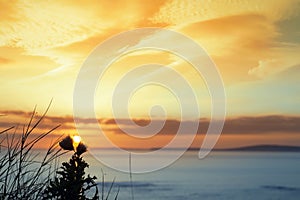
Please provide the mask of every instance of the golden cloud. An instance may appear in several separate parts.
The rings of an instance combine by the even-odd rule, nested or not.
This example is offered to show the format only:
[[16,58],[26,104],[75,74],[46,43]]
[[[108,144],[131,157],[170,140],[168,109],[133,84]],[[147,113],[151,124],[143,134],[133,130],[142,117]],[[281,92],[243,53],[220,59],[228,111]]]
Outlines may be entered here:
[[293,16],[297,14],[297,9],[299,9],[299,1],[297,0],[286,1],[286,0],[269,1],[253,0],[239,0],[231,1],[217,0],[213,1],[199,0],[173,0],[163,6],[157,14],[152,18],[153,22],[161,23],[165,23],[173,25],[181,25],[214,19],[226,16],[246,14],[255,14],[264,16],[273,21],[278,21],[286,19]]

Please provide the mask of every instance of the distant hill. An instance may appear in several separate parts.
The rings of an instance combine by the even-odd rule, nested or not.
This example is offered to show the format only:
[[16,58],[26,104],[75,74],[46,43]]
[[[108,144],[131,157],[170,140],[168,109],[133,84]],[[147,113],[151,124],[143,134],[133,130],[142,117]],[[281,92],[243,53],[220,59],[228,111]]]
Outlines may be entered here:
[[253,146],[248,146],[235,148],[223,149],[214,149],[214,151],[247,151],[264,152],[300,152],[300,146],[294,146],[276,145],[257,145]]

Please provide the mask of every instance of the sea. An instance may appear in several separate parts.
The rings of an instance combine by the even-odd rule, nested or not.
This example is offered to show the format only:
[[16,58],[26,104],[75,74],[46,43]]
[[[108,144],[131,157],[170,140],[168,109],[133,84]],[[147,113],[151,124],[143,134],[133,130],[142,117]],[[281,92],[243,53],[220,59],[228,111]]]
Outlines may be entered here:
[[[83,158],[91,165],[87,172],[98,177],[98,186],[100,191],[104,190],[103,194],[105,198],[114,179],[115,179],[112,189],[109,194],[108,199],[114,199],[118,192],[118,200],[129,200],[133,199],[138,200],[201,200],[199,199],[212,200],[271,200],[300,200],[300,153],[292,152],[257,152],[219,151],[211,152],[206,158],[199,160],[197,151],[188,151],[171,165],[159,170],[148,173],[135,174],[121,172],[106,166],[96,159],[98,155],[86,153]],[[104,154],[110,151],[107,155],[114,157],[117,161],[119,155],[109,150],[99,150],[96,154]],[[175,153],[170,150],[170,154]],[[147,165],[147,159],[144,164]],[[104,177],[104,183],[101,181]]]

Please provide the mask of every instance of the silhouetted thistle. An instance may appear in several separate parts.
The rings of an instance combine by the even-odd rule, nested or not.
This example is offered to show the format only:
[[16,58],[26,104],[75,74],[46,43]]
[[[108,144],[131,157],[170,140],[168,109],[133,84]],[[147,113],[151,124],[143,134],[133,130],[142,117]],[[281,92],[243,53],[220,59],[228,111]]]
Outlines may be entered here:
[[76,149],[76,153],[79,155],[80,155],[86,152],[87,151],[87,147],[81,142],[80,142]]
[[[57,171],[57,175],[54,180],[50,181],[49,185],[46,189],[44,193],[44,199],[48,199],[75,200],[94,200],[99,199],[97,185],[95,181],[97,179],[94,175],[92,178],[89,174],[85,178],[85,168],[88,168],[89,166],[83,159],[81,156],[83,153],[87,151],[87,147],[80,141],[80,137],[78,136],[74,137],[68,136],[58,143],[63,149],[68,150],[73,150],[74,152],[69,162],[62,163],[62,167]],[[87,197],[87,193],[93,197]],[[92,196],[91,193],[95,193]]]
[[[60,142],[59,143],[60,147],[65,150],[73,150],[76,154],[80,155],[86,152],[87,151],[87,147],[82,143],[80,136],[72,136],[74,137],[68,136],[65,138]],[[74,139],[75,137],[79,141],[75,141]]]
[[73,141],[71,137],[69,136],[68,136],[65,138],[60,142],[59,143],[60,147],[65,150],[71,150],[75,149],[73,147]]

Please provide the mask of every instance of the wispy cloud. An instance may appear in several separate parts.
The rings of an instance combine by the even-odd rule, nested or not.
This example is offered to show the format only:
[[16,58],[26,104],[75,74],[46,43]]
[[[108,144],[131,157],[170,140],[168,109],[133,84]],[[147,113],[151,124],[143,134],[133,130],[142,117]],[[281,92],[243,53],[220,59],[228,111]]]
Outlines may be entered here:
[[[110,24],[104,21],[99,22],[93,11],[89,9],[85,10],[80,8],[79,5],[74,5],[63,2],[56,4],[45,2],[17,1],[9,5],[14,8],[19,7],[14,12],[4,16],[0,22],[2,30],[0,44],[10,46],[23,48],[29,50],[42,49],[68,45],[69,44],[83,40],[100,32]],[[9,23],[4,18],[15,19]]]
[[277,48],[273,51],[274,55],[271,57],[267,59],[258,61],[258,65],[249,70],[248,73],[250,75],[256,76],[260,78],[263,78],[270,75],[277,74],[285,70],[298,65],[300,64],[300,59],[298,55],[300,51],[300,45],[295,47],[293,46],[286,48]]
[[[136,1],[130,3],[122,1],[106,2],[99,2],[95,0],[85,1],[72,1],[64,0],[59,2],[14,1],[9,3],[1,2],[1,7],[5,8],[3,14],[1,11],[1,18],[0,22],[1,28],[0,36],[1,34],[0,44],[10,46],[23,48],[29,51],[43,49],[65,46],[82,41],[94,36],[104,34],[111,29],[115,29],[117,25],[121,29],[129,28],[147,20],[147,15],[151,15],[156,12],[160,5],[164,3],[163,1],[157,1],[153,4],[143,3]],[[140,16],[146,16],[142,19]]]
[[214,1],[196,0],[192,1],[188,0],[172,0],[163,6],[160,10],[152,19],[154,22],[167,23],[173,25],[185,24],[192,23],[199,21],[204,21],[218,18],[226,16],[245,14],[257,14],[265,16],[271,20],[276,21],[287,19],[292,16],[297,15],[297,10],[299,7],[299,1],[295,0],[289,1],[282,0],[278,0],[275,2],[255,0],[246,0],[226,1],[218,0]]

